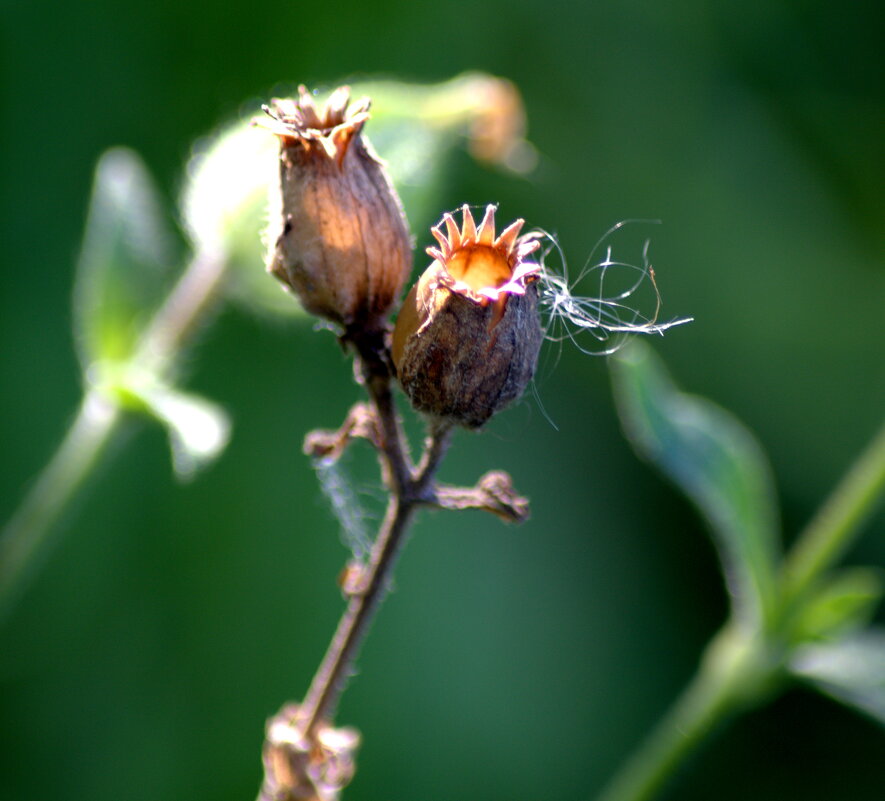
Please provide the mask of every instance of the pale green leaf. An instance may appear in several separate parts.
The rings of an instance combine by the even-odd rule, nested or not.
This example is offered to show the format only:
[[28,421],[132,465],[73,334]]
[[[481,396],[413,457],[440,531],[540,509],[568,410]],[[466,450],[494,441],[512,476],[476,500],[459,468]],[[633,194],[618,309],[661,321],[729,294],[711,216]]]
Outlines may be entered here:
[[846,568],[833,575],[804,602],[791,629],[791,639],[796,642],[838,638],[850,631],[859,629],[868,624],[885,590],[882,571],[872,568]]
[[170,267],[174,260],[171,236],[159,195],[145,166],[137,153],[118,147],[103,154],[97,165],[83,243],[78,263],[74,299],[74,327],[79,354],[84,370],[98,361],[123,361],[130,356],[146,322],[159,303],[169,285]]
[[682,393],[670,377],[661,361],[648,346],[635,340],[616,354],[611,363],[617,404],[624,430],[637,452],[657,465],[695,504],[709,524],[739,620],[759,625],[771,620],[775,603],[775,568],[779,558],[778,519],[773,483],[767,459],[751,433],[730,413],[706,399]]
[[249,119],[243,119],[198,142],[187,168],[187,177],[180,199],[182,219],[195,249],[213,254],[226,262],[228,278],[226,290],[231,297],[256,310],[285,315],[300,315],[304,312],[295,297],[265,271],[265,246],[262,239],[267,223],[269,187],[275,183],[275,171],[279,169],[278,139],[262,128],[252,126]]
[[199,397],[167,389],[153,391],[145,396],[155,417],[167,425],[174,469],[179,478],[186,480],[191,478],[201,469],[212,463],[222,452],[228,443],[230,434],[230,422],[225,412],[217,405]]
[[413,230],[424,231],[437,222],[445,210],[439,206],[446,187],[446,178],[451,162],[453,149],[460,139],[454,131],[434,129],[417,119],[387,117],[376,111],[367,128],[367,134],[386,164]]
[[525,138],[525,113],[517,89],[509,82],[484,73],[465,73],[447,81],[435,84],[413,84],[395,81],[369,81],[353,83],[352,90],[354,97],[367,96],[372,98],[372,116],[366,128],[369,138],[387,164],[414,230],[419,234],[440,219],[446,209],[439,206],[445,192],[453,153],[465,145],[474,157],[513,173],[524,174],[533,170],[537,157],[534,148]]
[[226,412],[213,402],[198,396],[180,391],[162,382],[150,374],[134,368],[128,368],[118,373],[112,383],[109,377],[105,390],[113,394],[122,407],[130,411],[147,414],[162,423],[167,429],[175,473],[181,480],[189,480],[200,470],[208,466],[221,455],[230,438],[231,424]]
[[802,647],[796,651],[790,666],[793,673],[827,695],[870,716],[881,724],[885,726],[885,629],[873,628],[846,637],[836,642]]

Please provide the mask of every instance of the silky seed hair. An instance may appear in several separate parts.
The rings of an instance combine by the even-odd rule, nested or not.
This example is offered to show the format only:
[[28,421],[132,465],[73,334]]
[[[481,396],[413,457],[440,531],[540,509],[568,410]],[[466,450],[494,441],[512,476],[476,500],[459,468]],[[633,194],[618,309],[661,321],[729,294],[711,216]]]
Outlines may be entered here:
[[[630,334],[662,334],[670,328],[692,321],[689,317],[659,321],[661,298],[648,253],[651,240],[645,239],[638,264],[616,258],[609,240],[616,232],[630,224],[659,222],[652,220],[624,220],[612,226],[596,243],[585,265],[574,279],[570,278],[565,256],[556,236],[542,230],[537,233],[546,244],[539,256],[541,267],[539,279],[540,307],[546,340],[559,343],[570,341],[582,352],[591,355],[606,355],[615,352]],[[646,287],[650,288],[654,299],[654,309],[649,314],[635,308],[638,293]],[[596,342],[595,348],[585,344],[588,336]],[[583,287],[593,288],[592,294],[581,294]],[[594,256],[604,248],[604,256],[599,260]],[[611,288],[615,281],[620,287]]]

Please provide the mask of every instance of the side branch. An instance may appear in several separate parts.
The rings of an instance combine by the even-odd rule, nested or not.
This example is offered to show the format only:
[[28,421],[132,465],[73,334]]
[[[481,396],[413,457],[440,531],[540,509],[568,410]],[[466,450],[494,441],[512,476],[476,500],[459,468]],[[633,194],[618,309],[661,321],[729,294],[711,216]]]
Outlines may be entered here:
[[438,486],[428,500],[428,504],[450,510],[478,509],[490,512],[508,522],[521,523],[529,518],[529,504],[528,499],[520,495],[514,490],[510,476],[504,471],[491,471],[483,476],[474,488]]
[[370,405],[362,402],[354,405],[348,413],[343,424],[337,431],[317,430],[309,432],[305,438],[303,449],[305,454],[317,459],[328,459],[334,461],[338,459],[352,440],[359,438],[366,439],[377,448],[381,447],[381,435],[377,418]]

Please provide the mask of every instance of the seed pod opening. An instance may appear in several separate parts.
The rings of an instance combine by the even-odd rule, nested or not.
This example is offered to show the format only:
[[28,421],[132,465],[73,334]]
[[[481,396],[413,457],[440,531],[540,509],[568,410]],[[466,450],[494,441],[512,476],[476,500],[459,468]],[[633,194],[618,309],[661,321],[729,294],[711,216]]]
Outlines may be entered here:
[[439,245],[426,250],[434,260],[410,291],[399,314],[394,332],[392,353],[400,383],[416,409],[473,428],[483,425],[496,411],[520,396],[533,376],[542,339],[538,307],[537,280],[541,265],[525,260],[541,245],[534,235],[519,237],[524,221],[519,219],[495,236],[495,206],[489,205],[478,228],[467,205],[462,208],[463,223],[460,230],[450,213],[431,231]]
[[346,327],[378,328],[395,302],[411,269],[411,242],[402,206],[384,166],[361,131],[369,117],[369,99],[350,103],[349,87],[338,88],[323,106],[318,106],[303,85],[296,100],[275,99],[265,110],[268,118],[256,122],[280,137],[279,183],[271,188],[268,236],[268,270],[299,297],[306,310]]

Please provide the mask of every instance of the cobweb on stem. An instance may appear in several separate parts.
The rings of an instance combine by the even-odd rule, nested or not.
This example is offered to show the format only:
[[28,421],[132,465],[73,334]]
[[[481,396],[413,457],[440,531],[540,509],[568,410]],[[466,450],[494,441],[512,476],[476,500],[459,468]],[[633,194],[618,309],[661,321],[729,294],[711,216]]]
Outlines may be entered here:
[[[544,230],[536,234],[548,244],[541,255],[540,306],[546,339],[553,342],[571,341],[582,352],[593,355],[606,355],[614,352],[623,344],[627,334],[662,334],[670,328],[689,322],[692,318],[676,318],[666,321],[658,321],[661,299],[655,279],[655,273],[648,257],[650,239],[644,242],[639,265],[614,258],[612,244],[607,241],[619,230],[632,223],[658,223],[653,220],[624,220],[611,227],[596,243],[585,265],[574,279],[570,278],[565,257],[556,238]],[[634,307],[639,291],[650,287],[654,300],[654,312],[648,317]],[[586,335],[595,340],[597,348],[585,345]],[[601,260],[595,260],[595,255],[604,247],[606,252]],[[557,269],[551,265],[551,254],[559,264]]]
[[365,508],[353,487],[353,482],[344,470],[338,458],[317,458],[312,461],[321,489],[341,527],[341,537],[344,544],[350,551],[354,559],[361,560],[366,557],[372,547],[372,538],[369,532],[368,524],[371,520],[371,516]]

